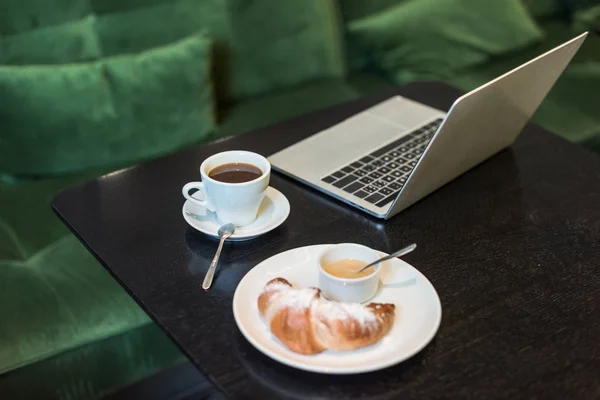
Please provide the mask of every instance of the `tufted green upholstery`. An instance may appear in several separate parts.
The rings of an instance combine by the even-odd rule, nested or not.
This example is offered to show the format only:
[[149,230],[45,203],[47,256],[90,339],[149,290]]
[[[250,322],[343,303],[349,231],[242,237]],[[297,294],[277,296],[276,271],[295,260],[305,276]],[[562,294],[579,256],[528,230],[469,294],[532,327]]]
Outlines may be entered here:
[[399,83],[436,78],[445,79],[455,74],[462,68],[483,64],[492,57],[498,57],[530,45],[541,40],[544,34],[529,16],[519,0],[487,0],[483,2],[479,0],[420,0],[404,2],[362,19],[351,21],[348,25],[349,36],[365,50],[365,56],[371,58],[373,62],[391,75],[395,81]]
[[[81,399],[92,398],[115,389],[115,379],[123,384],[159,371],[165,366],[183,360],[181,355],[117,283],[53,214],[48,205],[56,191],[75,182],[95,176],[99,171],[88,175],[23,183],[0,183],[0,306],[3,322],[0,326],[0,392],[4,398],[60,398]],[[105,340],[125,346],[103,355],[92,346]],[[7,396],[10,392],[20,397]],[[149,348],[157,349],[147,354]],[[33,397],[24,396],[29,391]]]
[[51,65],[0,66],[0,117],[3,127],[2,145],[0,149],[0,172],[16,175],[32,175],[41,176],[128,164],[199,141],[214,129],[212,87],[209,79],[211,42],[201,35],[195,35],[169,45],[153,49],[134,55],[116,56],[92,62]]
[[[358,97],[393,84],[394,71],[363,48],[347,34],[351,25],[378,15],[395,20],[385,14],[411,0],[9,0],[0,1],[0,313],[0,398],[93,399],[185,359],[181,354],[50,211],[50,199],[63,188],[141,159],[152,158],[186,145],[245,132]],[[569,139],[600,150],[600,130],[595,106],[598,102],[600,38],[592,35],[534,120]],[[577,33],[552,0],[523,0],[530,14],[544,21],[540,26],[545,36],[540,44],[510,53],[490,52],[482,63],[442,77],[466,90],[484,82]],[[105,112],[121,125],[101,138],[87,139],[66,129],[71,122],[88,120]],[[216,127],[203,113],[208,85],[215,87]],[[19,118],[28,135],[13,135],[12,121]],[[582,24],[594,23],[595,13],[583,14]],[[71,119],[52,113],[71,109]],[[64,100],[75,89],[80,91],[70,102]],[[53,120],[53,129],[35,122]],[[210,74],[204,60],[210,52]],[[102,91],[103,82],[110,82],[110,90]],[[134,156],[126,155],[126,149],[135,149]],[[208,38],[212,44],[210,51],[204,46]],[[80,131],[80,135],[91,134],[90,128]],[[522,11],[514,19],[528,18]]]

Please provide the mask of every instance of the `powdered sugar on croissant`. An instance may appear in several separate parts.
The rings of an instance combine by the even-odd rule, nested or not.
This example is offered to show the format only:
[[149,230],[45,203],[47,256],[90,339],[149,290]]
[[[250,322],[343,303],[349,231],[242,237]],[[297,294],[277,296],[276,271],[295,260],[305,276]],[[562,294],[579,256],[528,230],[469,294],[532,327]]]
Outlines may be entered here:
[[371,303],[367,305],[356,303],[344,303],[326,300],[320,296],[320,290],[316,288],[295,289],[286,279],[276,278],[266,284],[258,299],[258,305],[260,313],[274,335],[284,344],[293,351],[302,354],[316,354],[328,349],[333,350],[350,350],[369,345],[381,339],[387,332],[393,323],[395,315],[395,306],[391,304]]

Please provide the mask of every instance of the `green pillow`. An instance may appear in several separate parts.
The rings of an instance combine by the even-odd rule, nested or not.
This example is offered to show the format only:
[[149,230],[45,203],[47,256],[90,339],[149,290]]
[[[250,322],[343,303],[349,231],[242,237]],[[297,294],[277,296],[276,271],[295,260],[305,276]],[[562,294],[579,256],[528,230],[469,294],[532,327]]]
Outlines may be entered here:
[[554,16],[561,13],[561,0],[522,0],[523,4],[528,10],[532,16],[539,19]]
[[594,7],[599,5],[598,0],[522,0],[526,8],[529,8],[530,14],[539,19],[561,15],[571,18],[576,12]]
[[338,12],[335,2],[330,0],[247,0],[229,0],[232,32],[231,77],[230,93],[233,98],[238,99],[261,94],[319,78],[344,76],[345,69]]
[[0,65],[43,64],[53,64],[88,61],[97,59],[101,57],[101,49],[97,39],[94,16],[90,16],[80,20],[34,30],[0,38]]
[[203,35],[196,35],[181,41],[136,55],[115,57],[98,62],[53,66],[0,67],[0,119],[2,126],[0,133],[0,172],[16,175],[39,176],[85,170],[98,167],[126,165],[173,150],[202,139],[214,129],[212,94],[209,78],[210,54],[210,42]]
[[111,13],[117,13],[125,11],[129,11],[154,5],[172,3],[174,0],[89,0],[93,12],[99,15]]
[[86,16],[90,13],[90,7],[89,0],[0,0],[0,36],[9,35],[28,31],[43,27],[60,24],[69,21],[78,20]]
[[[214,44],[214,66],[213,75],[219,99],[226,102],[257,95],[302,83],[306,81],[326,77],[339,77],[344,75],[344,66],[337,11],[333,0],[286,0],[285,5],[279,0],[178,0],[140,8],[141,1],[129,0],[122,5],[124,12],[104,14],[98,17],[98,35],[105,55],[134,53],[168,43],[201,29],[209,34]],[[112,0],[110,10],[116,10],[120,7]],[[94,8],[100,9],[100,0],[96,0]]]
[[596,31],[600,32],[600,5],[596,6],[579,10],[574,14],[573,19],[573,26],[574,30],[578,32],[589,31]]
[[339,6],[342,18],[345,22],[349,22],[353,20],[363,18],[376,13],[383,11],[408,0],[339,0]]
[[227,99],[228,66],[229,20],[227,1],[219,0],[177,0],[141,7],[142,0],[113,1],[95,0],[93,7],[99,12],[108,10],[120,12],[98,15],[97,30],[100,42],[105,56],[135,53],[171,43],[199,31],[204,31],[209,35],[213,43],[212,70],[213,81],[218,98]]
[[228,31],[226,9],[223,0],[176,0],[159,4],[116,13],[112,13],[98,16],[97,30],[99,39],[105,56],[130,54],[169,44],[202,30],[206,31],[213,41],[227,40],[226,36]]
[[394,78],[399,83],[422,79],[435,79],[447,77],[462,68],[482,63],[491,57],[510,52],[536,42],[542,38],[542,33],[526,12],[519,0],[411,0],[383,12],[351,23],[349,27],[350,33],[362,47],[368,51],[376,65]]

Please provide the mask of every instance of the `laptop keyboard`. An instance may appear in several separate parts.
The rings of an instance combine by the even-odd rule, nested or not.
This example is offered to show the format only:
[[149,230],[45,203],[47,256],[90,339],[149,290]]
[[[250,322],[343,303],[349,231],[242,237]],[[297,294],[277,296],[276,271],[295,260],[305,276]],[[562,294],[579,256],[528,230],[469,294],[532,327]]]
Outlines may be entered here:
[[352,162],[340,169],[322,178],[323,182],[330,184],[379,207],[383,207],[393,201],[397,196],[417,162],[441,123],[443,119],[438,119],[417,129],[395,141],[380,148],[370,154]]

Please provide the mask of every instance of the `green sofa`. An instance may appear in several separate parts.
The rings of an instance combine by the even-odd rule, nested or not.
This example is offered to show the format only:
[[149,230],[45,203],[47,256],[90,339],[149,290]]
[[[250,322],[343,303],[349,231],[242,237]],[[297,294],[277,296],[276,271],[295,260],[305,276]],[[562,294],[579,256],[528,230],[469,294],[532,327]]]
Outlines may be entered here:
[[[480,8],[477,0],[123,0],[0,0],[0,316],[0,392],[4,398],[94,399],[183,361],[184,357],[53,214],[49,205],[53,196],[66,186],[197,144],[245,132],[349,100],[392,85],[421,80],[438,79],[467,90],[576,35],[580,30],[599,27],[595,8],[576,0],[489,0],[499,8]],[[600,36],[592,34],[533,120],[572,142],[600,151]],[[520,34],[505,35],[507,25]]]

